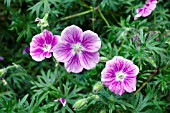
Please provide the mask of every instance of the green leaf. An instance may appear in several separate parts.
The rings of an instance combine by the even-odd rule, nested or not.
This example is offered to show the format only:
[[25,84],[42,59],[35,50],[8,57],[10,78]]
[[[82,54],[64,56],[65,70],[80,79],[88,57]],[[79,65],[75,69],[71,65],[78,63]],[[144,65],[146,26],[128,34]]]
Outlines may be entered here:
[[51,107],[55,105],[55,102],[51,102],[47,104],[40,108],[43,109],[44,109],[44,110]]
[[149,58],[145,58],[146,61],[152,64],[152,67],[153,65],[156,69],[157,67],[157,66],[155,62],[152,57],[147,57]]
[[26,101],[27,97],[28,99],[29,94],[27,94],[27,96],[26,94],[20,102],[19,100],[18,106],[23,106],[23,105]]
[[10,7],[11,3],[11,0],[4,0],[4,4],[7,4],[7,7]]
[[170,44],[170,38],[168,38],[166,42],[166,43]]

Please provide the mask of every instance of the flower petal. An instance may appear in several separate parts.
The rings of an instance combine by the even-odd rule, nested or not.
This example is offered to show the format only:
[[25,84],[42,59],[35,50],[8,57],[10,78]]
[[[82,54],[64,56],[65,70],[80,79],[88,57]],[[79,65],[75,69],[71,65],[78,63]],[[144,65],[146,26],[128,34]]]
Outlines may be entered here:
[[134,65],[132,61],[131,63],[131,61],[126,59],[126,61],[125,65],[123,69],[123,72],[127,74],[129,76],[135,76],[139,73],[139,69],[137,65],[136,67],[135,63]]
[[51,57],[51,53],[49,52],[45,52],[41,55],[44,57],[49,58]]
[[81,43],[83,46],[85,50],[85,51],[94,52],[98,51],[99,50],[101,46],[101,42],[100,39],[97,34],[89,30],[88,30],[84,32],[83,31],[81,38]]
[[134,16],[134,20],[135,20],[143,14],[139,13]]
[[30,54],[35,61],[42,61],[44,58],[42,55],[44,51],[43,52],[42,48],[39,48],[39,47],[35,49],[30,49]]
[[106,61],[106,66],[114,69],[116,71],[114,72],[118,72],[121,71],[124,67],[125,63],[125,59],[123,57],[119,56],[115,56],[113,59],[107,62]]
[[53,38],[53,34],[49,31],[48,30],[44,30],[43,33],[44,38],[45,37],[46,44],[51,44]]
[[143,13],[143,10],[144,8],[143,7],[141,8],[136,9],[136,13],[141,13],[139,14]]
[[115,93],[116,94],[122,95],[125,91],[123,86],[123,82],[118,81],[120,82],[113,81],[109,86],[109,90]]
[[30,47],[29,46],[25,46],[25,47],[22,53],[25,54],[30,52]]
[[42,33],[39,34],[34,36],[31,43],[30,44],[30,48],[36,48],[38,46],[43,47],[43,45],[45,42],[45,41],[44,37]]
[[104,85],[108,86],[113,82],[111,81],[115,81],[116,77],[115,70],[114,72],[113,68],[107,67],[105,67],[101,73],[101,80]]
[[66,62],[71,59],[72,56],[73,58],[74,54],[74,53],[70,44],[68,43],[60,42],[62,43],[58,43],[53,49],[53,54],[57,61],[62,62]]
[[64,107],[66,103],[66,99],[62,98],[59,99],[59,100],[62,104]]
[[155,4],[157,3],[157,0],[147,0],[146,3]]
[[92,52],[82,51],[79,55],[81,65],[86,69],[88,70],[94,68],[96,65],[100,60],[100,56],[99,52]]
[[112,82],[113,81],[117,80],[116,79],[116,74],[117,70],[116,72],[117,68],[116,67],[116,71],[115,69],[113,65],[114,65],[114,60],[112,60],[114,59],[110,60],[106,62],[106,66],[105,67],[101,73],[101,77],[102,75],[101,79],[102,83],[107,86],[109,86]]
[[151,10],[147,8],[145,8],[143,13],[142,16],[145,17],[150,15],[152,11],[153,10]]
[[156,4],[149,4],[148,9],[153,10],[156,8]]
[[136,90],[136,76],[130,76],[132,77],[127,76],[124,81],[124,89],[128,92],[132,92]]
[[71,58],[70,59],[68,62],[65,62],[65,67],[68,72],[72,72],[77,73],[81,72],[83,69],[83,67],[81,66],[79,58],[77,54],[76,54]]
[[83,33],[82,29],[77,26],[73,25],[67,27],[62,31],[61,36],[61,40],[64,41],[68,42],[69,43],[74,44],[78,42],[80,42],[80,38],[82,33]]
[[143,14],[144,10],[143,8],[139,8],[135,11],[138,13],[134,16],[134,20],[135,20]]
[[53,101],[56,102],[60,101],[64,107],[66,104],[66,99],[62,98],[60,98]]
[[61,38],[59,35],[54,35],[51,43],[51,47],[53,47],[58,43],[60,42]]

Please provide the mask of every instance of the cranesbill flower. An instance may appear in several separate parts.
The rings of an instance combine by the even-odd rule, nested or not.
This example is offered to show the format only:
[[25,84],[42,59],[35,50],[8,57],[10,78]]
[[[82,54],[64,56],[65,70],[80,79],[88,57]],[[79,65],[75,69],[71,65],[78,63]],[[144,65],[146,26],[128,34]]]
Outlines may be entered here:
[[53,35],[50,31],[46,30],[43,31],[43,32],[39,34],[34,36],[30,44],[30,54],[35,61],[41,61],[46,58],[50,58],[51,56],[51,52],[53,52],[53,48],[59,41],[60,37],[58,35],[54,35],[53,37]]
[[103,70],[101,74],[101,80],[104,85],[108,87],[110,91],[115,93],[116,94],[122,95],[125,91],[128,92],[132,92],[136,90],[136,77],[139,72],[139,68],[131,61],[120,56],[115,56],[113,59],[106,62],[106,66]]
[[73,25],[68,27],[67,27],[62,31],[61,36],[61,43],[57,44],[54,48],[54,52],[53,53],[55,58],[60,62],[64,62],[65,67],[68,72],[72,72],[77,73],[81,72],[83,69],[84,68],[88,70],[94,68],[99,61],[100,60],[100,56],[98,50],[99,50],[101,46],[101,42],[100,39],[97,34],[89,30],[83,32],[82,29],[77,26]]
[[64,107],[66,104],[66,99],[62,98],[58,98],[60,99],[54,100],[55,102],[60,101]]
[[136,11],[137,14],[135,15],[134,20],[138,19],[136,18],[143,16],[141,17],[146,17],[150,15],[155,8],[156,8],[157,0],[147,0],[145,5],[141,8],[138,8]]

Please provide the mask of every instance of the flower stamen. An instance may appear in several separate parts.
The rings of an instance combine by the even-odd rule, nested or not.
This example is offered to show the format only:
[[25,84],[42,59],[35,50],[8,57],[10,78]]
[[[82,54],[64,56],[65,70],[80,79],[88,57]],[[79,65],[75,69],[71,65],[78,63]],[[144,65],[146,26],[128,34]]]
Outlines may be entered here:
[[48,51],[49,52],[51,48],[51,45],[43,44],[43,49],[44,51]]
[[73,45],[72,44],[73,51],[78,54],[84,49],[81,45],[82,44],[78,43]]
[[116,75],[116,81],[123,81],[125,78],[126,76],[127,75],[122,72],[117,72]]

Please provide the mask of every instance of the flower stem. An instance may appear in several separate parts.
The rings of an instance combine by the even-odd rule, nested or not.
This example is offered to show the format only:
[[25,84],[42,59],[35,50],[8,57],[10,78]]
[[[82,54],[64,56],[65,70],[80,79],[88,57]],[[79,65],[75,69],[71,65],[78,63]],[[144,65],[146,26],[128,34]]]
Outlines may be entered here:
[[98,6],[94,8],[92,7],[88,7],[91,9],[80,13],[79,13],[68,16],[60,19],[60,21],[62,21],[72,18],[76,17],[90,13],[94,11],[98,10],[99,6]]
[[92,18],[92,29],[94,32],[94,28],[95,16],[94,18],[95,8],[96,0],[93,0],[93,4],[92,2],[93,7]]
[[91,8],[92,7],[87,4],[82,0],[78,0],[82,7],[83,6],[87,8]]
[[[26,70],[21,67],[21,66],[14,63],[13,64],[12,66],[9,66],[5,68],[7,72],[8,69],[10,69],[14,68],[19,69],[25,73],[25,75],[27,75],[33,82],[39,89],[41,89],[35,82],[33,78],[31,77],[30,76],[26,71]],[[7,84],[10,90],[12,90],[14,92],[12,88]],[[46,91],[44,89],[41,90]],[[5,79],[3,79],[4,81],[5,81]],[[4,82],[4,83],[5,83],[5,82]]]
[[4,78],[2,78],[2,82],[3,82],[5,87],[6,85],[8,89],[6,90],[10,89],[14,94],[15,95],[16,95],[14,90],[12,89]]
[[125,40],[123,40],[118,50],[118,53],[120,51],[122,46],[125,42]]
[[85,99],[89,100],[88,101],[94,98],[97,99],[100,97],[97,95],[91,94],[93,95],[91,95]]
[[41,28],[41,32],[43,32],[43,27],[41,25],[40,30]]
[[94,9],[92,9],[79,13],[68,16],[60,19],[60,21],[62,21],[72,18],[83,15],[87,14],[94,11],[92,10]]
[[20,66],[19,66],[22,71],[33,81],[34,85],[38,86],[37,87],[38,88],[45,92],[47,92],[45,90],[39,87],[34,80],[27,72],[27,71]]
[[156,68],[152,74],[150,76],[141,86],[138,90],[135,90],[137,91],[133,94],[135,95],[140,91],[141,91],[144,86],[150,81],[155,74],[157,74],[157,73],[159,69],[160,68]]
[[100,9],[98,10],[100,15],[101,15],[102,19],[104,20],[108,27],[109,26],[110,26],[108,22],[104,16],[101,12]]

